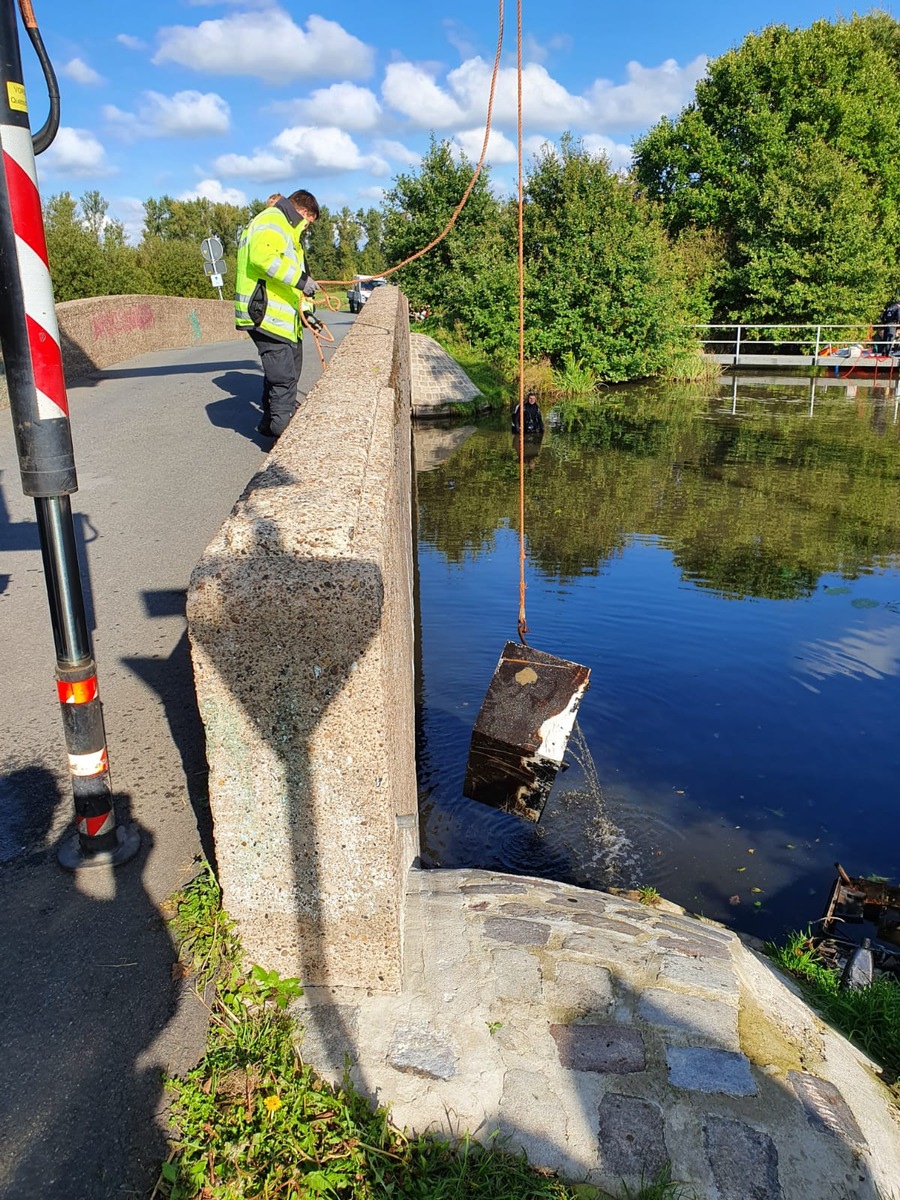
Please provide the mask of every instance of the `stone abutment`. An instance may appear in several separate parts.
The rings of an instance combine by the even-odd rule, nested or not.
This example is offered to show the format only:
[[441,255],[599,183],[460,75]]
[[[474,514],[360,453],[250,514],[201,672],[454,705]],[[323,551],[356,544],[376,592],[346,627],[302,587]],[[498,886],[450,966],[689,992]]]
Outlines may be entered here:
[[418,852],[414,735],[413,576],[409,329],[406,299],[398,289],[386,286],[370,300],[291,425],[250,482],[191,576],[188,617],[199,705],[205,728],[217,864],[226,909],[237,923],[249,960],[312,984],[348,985],[390,992],[400,988],[404,900],[408,870]]

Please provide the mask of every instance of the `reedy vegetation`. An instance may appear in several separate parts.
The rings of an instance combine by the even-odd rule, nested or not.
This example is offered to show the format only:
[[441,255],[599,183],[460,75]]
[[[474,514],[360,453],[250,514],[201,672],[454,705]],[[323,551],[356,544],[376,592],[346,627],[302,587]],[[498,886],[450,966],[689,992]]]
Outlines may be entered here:
[[[883,12],[836,22],[818,21],[806,30],[772,25],[711,63],[691,102],[675,120],[663,119],[636,143],[634,172],[624,177],[568,135],[542,149],[527,166],[524,191],[526,360],[555,374],[561,391],[656,375],[703,376],[689,325],[706,321],[859,323],[865,329],[900,282],[900,128],[894,105],[900,54],[900,24]],[[232,279],[238,230],[263,202],[241,208],[202,200],[147,199],[141,244],[127,245],[121,224],[106,221],[107,202],[91,191],[77,204],[68,193],[50,198],[44,212],[57,300],[113,293],[144,292],[210,297],[212,293],[200,267],[199,241],[211,231],[222,239]],[[443,333],[467,342],[509,376],[518,370],[516,203],[495,197],[485,169],[451,232],[434,250],[393,277],[416,308],[431,308]],[[430,242],[446,224],[472,176],[472,164],[434,137],[417,171],[397,175],[380,209],[323,211],[308,237],[312,273],[320,279],[341,279],[398,264]]]

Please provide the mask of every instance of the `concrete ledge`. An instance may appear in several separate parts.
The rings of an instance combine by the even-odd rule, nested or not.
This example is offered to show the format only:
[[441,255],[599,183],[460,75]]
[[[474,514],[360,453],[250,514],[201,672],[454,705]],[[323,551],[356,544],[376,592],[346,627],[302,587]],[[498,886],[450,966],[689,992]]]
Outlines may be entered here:
[[370,299],[323,376],[204,554],[190,581],[188,617],[200,710],[206,729],[216,853],[226,909],[237,922],[249,960],[309,982],[397,991],[401,981],[403,901],[408,868],[418,852],[417,799],[415,781],[409,337],[406,300],[396,288],[386,286]]
[[[65,376],[68,382],[146,352],[228,340],[244,336],[235,330],[233,304],[229,301],[150,295],[126,295],[93,298],[63,302],[56,306]],[[8,407],[8,395],[5,374],[0,363],[0,407]]]

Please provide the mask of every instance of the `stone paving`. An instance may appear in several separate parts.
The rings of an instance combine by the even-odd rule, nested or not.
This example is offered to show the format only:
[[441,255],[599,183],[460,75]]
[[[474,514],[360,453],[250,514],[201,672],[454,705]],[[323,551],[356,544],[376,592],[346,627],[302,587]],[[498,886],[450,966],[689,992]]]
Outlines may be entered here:
[[445,416],[454,412],[460,404],[468,404],[482,395],[463,369],[456,363],[442,346],[427,334],[411,333],[410,338],[412,389],[412,414],[414,418],[421,418]]
[[476,871],[413,871],[406,909],[404,980],[400,995],[380,995],[349,989],[310,988],[294,1012],[303,1027],[300,1054],[328,1078],[341,1079],[347,1055],[359,1088],[391,1107],[394,1123],[419,1131],[469,1132],[483,1141],[497,1134],[526,1151],[531,1162],[615,1193],[649,1179],[666,1162],[701,1200],[889,1200],[900,1179],[900,1122],[873,1063],[819,1020],[769,963],[729,931],[665,903],[657,909],[620,897],[540,880]]

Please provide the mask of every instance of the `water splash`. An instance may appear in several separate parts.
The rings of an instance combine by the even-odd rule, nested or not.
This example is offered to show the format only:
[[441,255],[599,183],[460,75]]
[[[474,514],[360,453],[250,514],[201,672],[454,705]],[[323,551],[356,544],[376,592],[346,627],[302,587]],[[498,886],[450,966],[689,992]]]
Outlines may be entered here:
[[582,730],[576,720],[567,751],[568,772],[558,778],[537,831],[539,839],[545,842],[549,857],[567,862],[566,874],[573,883],[597,889],[636,886],[641,874],[641,856],[633,842],[609,814],[594,759]]

